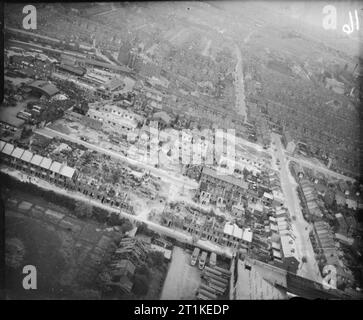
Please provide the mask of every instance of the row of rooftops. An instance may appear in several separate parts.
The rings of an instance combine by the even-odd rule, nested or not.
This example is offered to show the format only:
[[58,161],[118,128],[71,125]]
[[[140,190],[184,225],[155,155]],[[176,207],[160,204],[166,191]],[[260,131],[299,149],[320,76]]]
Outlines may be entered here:
[[214,178],[228,183],[239,187],[246,190],[248,189],[248,183],[240,179],[230,176],[223,174],[218,174],[217,171],[207,167],[204,167],[201,174],[209,176]]
[[41,167],[41,168],[52,171],[52,172],[57,173],[68,178],[72,178],[75,172],[75,169],[68,166],[52,160],[50,158],[39,156],[41,155],[34,154],[28,150],[17,147],[10,143],[6,143],[5,141],[0,140],[0,152],[13,158],[20,159],[20,160],[35,166]]
[[224,234],[226,234],[245,241],[248,242],[252,242],[253,233],[251,229],[249,228],[242,229],[235,224],[233,223],[227,222],[224,227],[224,231],[223,229]]
[[274,242],[272,242],[273,248],[276,251],[282,249],[283,254],[285,258],[296,256],[296,249],[295,242],[291,233],[290,228],[290,224],[287,220],[287,210],[282,207],[276,209],[275,217],[270,217],[270,228],[278,233],[279,235],[281,245]]

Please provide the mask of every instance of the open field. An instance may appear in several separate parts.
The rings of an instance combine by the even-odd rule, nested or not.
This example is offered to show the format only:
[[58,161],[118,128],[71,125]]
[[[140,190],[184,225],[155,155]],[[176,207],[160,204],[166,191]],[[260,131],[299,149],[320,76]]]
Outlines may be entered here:
[[[6,283],[8,298],[27,299],[75,299],[82,297],[92,299],[101,297],[94,282],[99,270],[107,259],[113,247],[113,243],[111,235],[99,229],[99,225],[82,221],[54,210],[54,205],[47,206],[46,201],[32,198],[32,202],[26,201],[19,197],[12,196],[6,203],[6,263],[7,276]],[[37,290],[25,291],[22,286],[23,275],[22,268],[26,265],[34,265],[37,270]]]

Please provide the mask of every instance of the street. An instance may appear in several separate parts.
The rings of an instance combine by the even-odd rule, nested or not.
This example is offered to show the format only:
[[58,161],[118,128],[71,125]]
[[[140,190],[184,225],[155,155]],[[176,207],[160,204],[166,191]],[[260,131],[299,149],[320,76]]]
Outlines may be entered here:
[[[316,261],[315,256],[309,237],[309,233],[310,227],[308,222],[306,222],[301,211],[299,198],[296,190],[297,184],[292,176],[288,167],[288,162],[286,160],[282,144],[279,135],[272,133],[271,136],[277,151],[274,152],[274,163],[278,158],[280,162],[280,173],[281,185],[285,198],[286,205],[290,213],[293,230],[296,237],[295,241],[297,253],[300,259],[300,264],[298,272],[298,275],[320,282],[321,280],[321,276]],[[304,264],[301,259],[305,256],[307,260]]]
[[194,189],[198,188],[198,183],[186,177],[174,174],[169,173],[163,170],[147,164],[143,162],[136,160],[130,158],[111,150],[106,149],[101,147],[87,142],[77,138],[74,138],[68,135],[52,129],[44,127],[44,128],[35,130],[35,133],[42,135],[49,138],[57,137],[66,140],[82,145],[90,149],[110,156],[114,158],[129,162],[131,164],[135,165],[140,166],[158,176],[170,182],[183,185],[185,188]]
[[183,243],[192,244],[201,248],[202,250],[213,251],[217,254],[223,255],[227,257],[232,257],[232,250],[229,248],[225,248],[206,240],[199,240],[194,243],[192,236],[183,232],[163,226],[148,220],[144,215],[140,216],[130,214],[121,210],[102,203],[73,190],[66,190],[39,178],[31,177],[19,171],[2,166],[1,165],[0,170],[1,171],[21,181],[30,182],[42,188],[53,191],[57,193],[62,194],[80,201],[88,203],[91,205],[105,209],[109,211],[115,212],[133,222],[145,222],[151,230],[175,239]]
[[247,119],[247,113],[245,101],[244,86],[244,82],[242,66],[242,55],[240,50],[237,44],[235,44],[235,53],[237,57],[237,62],[235,72],[235,83],[236,105],[236,111],[244,117],[244,120],[246,123]]

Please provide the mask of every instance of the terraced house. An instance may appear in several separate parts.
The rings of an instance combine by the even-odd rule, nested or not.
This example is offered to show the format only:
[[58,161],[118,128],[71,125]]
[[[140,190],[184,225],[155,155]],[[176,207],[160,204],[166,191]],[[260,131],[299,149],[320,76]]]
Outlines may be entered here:
[[63,164],[46,157],[43,157],[37,154],[34,154],[28,150],[16,147],[10,143],[0,141],[1,162],[4,164],[22,171],[32,176],[38,177],[63,187],[74,188],[74,186],[78,176],[78,172],[74,168],[70,167],[63,163]]

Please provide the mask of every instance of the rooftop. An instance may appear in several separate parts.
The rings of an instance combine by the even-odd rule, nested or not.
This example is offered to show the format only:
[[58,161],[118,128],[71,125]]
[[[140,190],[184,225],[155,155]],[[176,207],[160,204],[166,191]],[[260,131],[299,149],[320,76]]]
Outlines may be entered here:
[[290,257],[295,257],[296,253],[295,254],[295,250],[296,252],[294,242],[290,236],[288,235],[284,235],[280,237],[281,241],[281,244],[283,252],[285,258]]
[[12,153],[14,149],[14,145],[13,145],[9,143],[7,143],[4,147],[2,151],[2,153],[9,155],[11,155],[11,153]]
[[6,144],[7,143],[1,140],[0,141],[0,151],[2,151],[2,150]]
[[27,86],[33,89],[36,89],[41,91],[49,96],[52,96],[58,93],[59,91],[57,87],[51,83],[46,81],[38,80],[35,81],[28,84],[27,85]]
[[31,160],[31,164],[33,164],[39,166],[41,162],[43,159],[43,157],[39,155],[34,155],[32,159]]
[[47,169],[49,169],[51,165],[52,161],[51,159],[44,157],[40,164],[40,167]]
[[22,158],[21,157],[25,150],[21,148],[17,147],[17,149],[16,147],[12,153],[12,157],[18,158]]
[[229,222],[227,222],[224,227],[224,233],[240,239],[242,239],[243,235],[243,230],[236,225]]
[[25,151],[21,157],[21,161],[22,160],[26,162],[30,162],[33,156],[33,153],[27,150],[25,150]]
[[53,161],[52,166],[51,164],[50,170],[56,173],[59,173],[61,166],[62,166],[61,163],[57,162],[58,161]]
[[242,180],[236,178],[232,176],[230,176],[219,174],[214,170],[207,167],[204,167],[202,173],[206,175],[210,176],[216,179],[221,180],[228,183],[235,185],[239,187],[247,190],[248,188],[248,183]]
[[73,178],[72,177],[75,171],[75,169],[65,165],[63,165],[60,169],[60,174],[69,178]]

